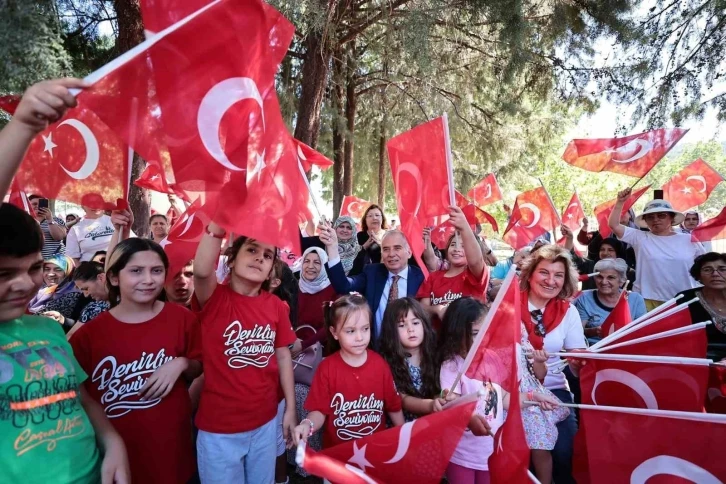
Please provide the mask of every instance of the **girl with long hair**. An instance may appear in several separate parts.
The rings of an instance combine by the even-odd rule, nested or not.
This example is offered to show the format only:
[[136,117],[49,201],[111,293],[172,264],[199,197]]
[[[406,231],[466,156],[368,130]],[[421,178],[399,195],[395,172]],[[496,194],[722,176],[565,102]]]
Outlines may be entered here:
[[168,262],[166,255],[159,245],[147,239],[132,238],[118,243],[109,258],[106,279],[111,309],[81,327],[69,341],[82,368],[91,376],[84,384],[90,396],[101,404],[126,444],[133,481],[139,482],[172,483],[185,482],[194,476],[195,466],[191,424],[192,412],[187,385],[202,372],[199,320],[190,311],[178,305],[163,302],[163,290]]

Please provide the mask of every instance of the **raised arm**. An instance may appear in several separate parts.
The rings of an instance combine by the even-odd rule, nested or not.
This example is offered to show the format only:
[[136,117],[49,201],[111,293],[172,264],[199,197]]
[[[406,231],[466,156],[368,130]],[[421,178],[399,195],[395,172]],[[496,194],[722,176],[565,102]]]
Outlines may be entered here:
[[76,106],[75,97],[70,93],[69,88],[84,88],[86,83],[79,79],[68,78],[40,82],[30,87],[23,96],[11,120],[0,133],[0,194],[4,197],[8,192],[13,178],[18,169],[33,138],[40,132],[47,128],[49,124],[60,119],[68,108]]
[[422,255],[422,259],[427,268],[431,273],[439,269],[439,265],[440,261],[434,252],[430,237],[431,233],[431,227],[425,227],[423,231],[423,239],[425,248]]
[[466,255],[468,267],[474,276],[480,278],[486,268],[481,248],[461,208],[454,206],[450,206],[450,222],[456,228],[459,233]]
[[108,257],[106,259],[106,265],[105,269],[108,270],[111,259],[110,256],[118,243],[129,238],[134,220],[133,212],[130,210],[123,210],[119,211],[112,211],[111,220],[114,227],[114,232],[107,248]]
[[194,272],[195,294],[200,305],[203,306],[209,300],[217,286],[216,269],[218,262],[222,243],[225,232],[221,227],[214,222],[211,222],[208,227],[208,231],[202,238],[198,246],[194,262]]
[[617,200],[609,217],[608,222],[609,227],[618,238],[622,238],[626,227],[620,223],[620,219],[624,204],[631,194],[631,188],[626,188],[618,193]]

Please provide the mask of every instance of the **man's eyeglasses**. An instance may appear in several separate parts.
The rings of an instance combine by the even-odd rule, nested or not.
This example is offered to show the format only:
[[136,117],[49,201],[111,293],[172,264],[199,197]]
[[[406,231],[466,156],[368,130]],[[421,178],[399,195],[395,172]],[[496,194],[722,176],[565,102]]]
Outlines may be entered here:
[[543,312],[538,309],[529,312],[535,325],[534,328],[534,332],[537,336],[541,337],[545,337],[546,333],[546,329],[543,320]]

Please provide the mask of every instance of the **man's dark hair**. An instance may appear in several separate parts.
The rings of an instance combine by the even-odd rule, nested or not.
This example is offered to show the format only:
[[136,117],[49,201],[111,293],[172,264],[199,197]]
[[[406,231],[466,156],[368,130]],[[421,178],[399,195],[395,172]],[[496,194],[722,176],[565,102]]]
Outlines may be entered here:
[[44,239],[43,234],[38,224],[32,216],[14,205],[4,202],[0,208],[0,256],[6,256],[18,258],[41,252]]
[[81,262],[75,270],[73,277],[73,281],[85,281],[83,282],[94,280],[101,274],[104,273],[104,267],[101,263],[97,262],[89,261]]
[[38,199],[43,198],[39,195],[35,194],[32,194],[27,197],[29,201],[31,201],[35,199]]

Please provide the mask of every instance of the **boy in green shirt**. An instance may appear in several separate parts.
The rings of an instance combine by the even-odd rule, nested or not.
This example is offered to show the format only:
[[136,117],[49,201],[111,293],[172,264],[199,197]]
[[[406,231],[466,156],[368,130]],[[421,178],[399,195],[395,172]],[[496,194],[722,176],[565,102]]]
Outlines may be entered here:
[[[4,203],[0,207],[0,471],[3,482],[32,483],[82,483],[125,484],[129,482],[129,470],[123,441],[110,424],[101,406],[85,395],[82,383],[87,377],[75,359],[60,325],[51,319],[25,314],[26,307],[42,283],[42,255],[43,235],[36,221],[28,214],[12,205]],[[8,165],[17,167],[24,151],[19,145],[33,139],[31,134],[40,131],[44,123],[58,119],[67,106],[73,105],[73,99],[65,95],[69,81],[45,81],[32,87],[20,103],[13,119],[0,135],[0,160],[5,166],[0,168],[0,189],[6,190],[14,170],[7,171]]]

